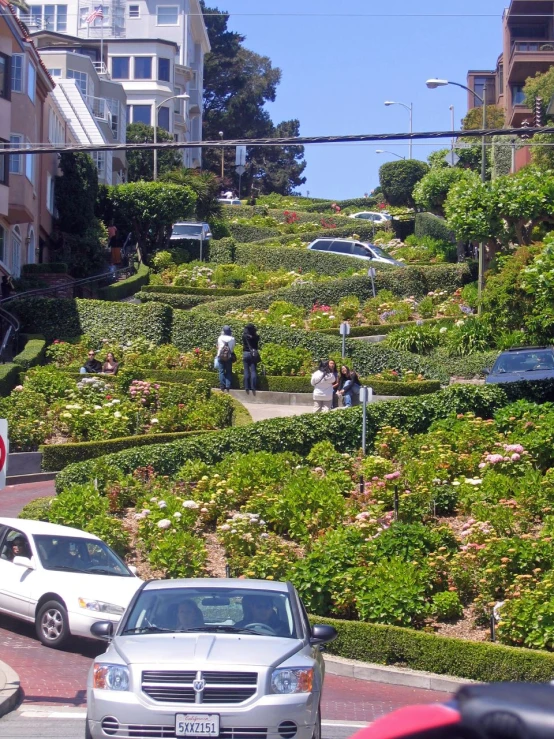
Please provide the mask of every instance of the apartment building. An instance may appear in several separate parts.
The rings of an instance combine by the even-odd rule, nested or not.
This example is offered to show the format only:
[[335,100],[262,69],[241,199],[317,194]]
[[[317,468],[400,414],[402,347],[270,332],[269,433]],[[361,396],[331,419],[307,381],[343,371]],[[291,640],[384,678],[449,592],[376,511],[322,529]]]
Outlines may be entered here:
[[[112,143],[126,143],[127,97],[121,84],[102,76],[100,64],[96,60],[97,41],[88,42],[53,32],[41,31],[34,34],[34,42],[47,69],[56,84],[51,94],[61,109],[76,142],[86,145],[98,144],[102,146]],[[99,151],[90,153],[98,169],[99,181],[103,184],[113,185],[125,182],[126,160],[125,151]]]
[[[503,15],[502,26],[502,51],[497,60],[495,70],[469,70],[468,75],[468,86],[482,97],[485,89],[487,103],[500,105],[505,110],[505,124],[509,127],[520,127],[525,120],[533,121],[533,112],[525,106],[523,89],[527,78],[547,71],[554,63],[554,0],[512,0]],[[472,94],[468,92],[468,109],[481,105]]]
[[62,112],[54,99],[50,97],[54,84],[25,28],[8,7],[0,15],[0,141],[17,147],[21,152],[0,156],[0,271],[18,277],[23,264],[39,262],[41,251],[51,230],[54,211],[54,184],[58,169],[58,158],[56,154],[24,154],[25,149],[36,143],[59,143],[71,140]]
[[[61,46],[60,36],[70,36],[74,47],[79,39],[86,49],[101,79],[121,82],[127,97],[127,122],[141,122],[152,125],[157,124],[171,133],[176,141],[201,141],[202,135],[203,62],[205,54],[211,49],[198,0],[107,0],[101,5],[102,14],[91,21],[90,16],[100,5],[92,0],[69,0],[65,5],[49,5],[42,1],[29,5],[30,14],[21,14],[21,18],[29,25],[33,37],[46,33]],[[184,148],[184,166],[196,167],[201,165],[201,150]],[[185,93],[190,97],[186,100],[164,100]]]

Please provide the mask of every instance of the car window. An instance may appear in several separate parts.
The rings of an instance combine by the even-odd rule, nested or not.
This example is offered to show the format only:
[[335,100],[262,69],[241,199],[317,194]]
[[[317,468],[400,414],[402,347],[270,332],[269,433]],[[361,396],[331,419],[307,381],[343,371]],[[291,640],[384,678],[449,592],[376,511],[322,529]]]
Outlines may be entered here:
[[363,257],[368,258],[366,257],[371,257],[371,254],[368,249],[360,244],[354,244],[352,247],[352,254],[356,256]]
[[542,352],[508,353],[500,356],[497,360],[493,368],[493,373],[508,373],[544,370],[554,370],[554,352]]
[[371,245],[371,250],[375,256],[377,256],[381,258],[391,259],[393,258],[382,249],[374,245]]
[[227,588],[214,586],[205,588],[170,588],[142,590],[122,626],[122,633],[148,633],[159,631],[195,631],[241,633],[241,629],[264,636],[297,638],[297,630],[288,592],[280,592],[268,590],[255,590],[244,588]]
[[200,235],[202,231],[202,225],[197,225],[192,224],[190,225],[178,224],[173,226],[172,232],[172,236]]
[[330,251],[340,254],[352,254],[352,248],[353,244],[349,242],[334,241],[331,246]]
[[12,561],[16,555],[30,558],[32,554],[27,536],[17,529],[9,528],[4,539],[0,554],[0,559]]
[[328,251],[331,244],[331,242],[327,241],[315,241],[310,248],[313,250],[324,251]]
[[121,559],[103,542],[99,540],[90,540],[80,537],[49,535],[34,535],[34,540],[43,569],[79,572],[90,574],[95,574],[132,577],[133,575]]

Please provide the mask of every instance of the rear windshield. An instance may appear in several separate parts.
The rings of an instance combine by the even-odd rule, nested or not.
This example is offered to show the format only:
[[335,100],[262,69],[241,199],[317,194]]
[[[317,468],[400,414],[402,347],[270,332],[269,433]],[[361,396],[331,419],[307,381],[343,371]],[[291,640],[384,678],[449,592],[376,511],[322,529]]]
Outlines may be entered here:
[[493,368],[493,373],[520,373],[545,370],[554,370],[554,353],[550,350],[524,352],[523,353],[503,354],[498,358]]
[[200,235],[202,232],[202,225],[174,225],[172,232],[172,236],[181,236]]

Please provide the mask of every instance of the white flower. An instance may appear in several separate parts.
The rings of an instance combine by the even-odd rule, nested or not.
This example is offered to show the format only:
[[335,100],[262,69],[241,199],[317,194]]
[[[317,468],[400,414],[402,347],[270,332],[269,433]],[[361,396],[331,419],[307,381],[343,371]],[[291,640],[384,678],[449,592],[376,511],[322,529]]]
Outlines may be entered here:
[[150,502],[155,502],[159,499],[156,497],[151,497],[150,500]]
[[151,424],[155,424],[159,423],[159,420],[156,418],[152,418],[150,422]]
[[121,400],[119,399],[113,399],[112,402],[112,404],[117,404],[121,402]]
[[448,328],[444,326],[440,328],[439,333],[443,334],[447,332]]
[[182,507],[190,509],[195,509],[199,508],[199,504],[192,500],[188,500],[183,502]]
[[93,406],[94,410],[101,410],[102,408],[102,406],[100,405],[95,405]]
[[452,484],[454,486],[459,486],[460,484],[460,482],[458,481],[453,481]]
[[146,517],[147,516],[151,513],[150,509],[145,508],[145,509],[142,510],[142,514]]
[[170,520],[168,519],[163,519],[158,522],[158,527],[162,529],[166,529],[170,528],[172,524]]
[[121,418],[122,416],[122,414],[121,413],[116,411],[114,414],[114,417],[117,418]]
[[167,507],[167,503],[164,501],[162,500],[158,502],[158,506],[160,509],[164,509]]
[[482,483],[482,479],[476,478],[465,478],[465,483],[475,486],[479,485]]
[[87,410],[85,411],[84,411],[83,415],[90,415],[92,414],[91,411]]
[[181,513],[177,511],[173,515],[173,517],[177,519],[181,519],[182,515]]
[[229,531],[231,527],[230,526],[229,524],[224,524],[219,527],[219,529],[222,531]]

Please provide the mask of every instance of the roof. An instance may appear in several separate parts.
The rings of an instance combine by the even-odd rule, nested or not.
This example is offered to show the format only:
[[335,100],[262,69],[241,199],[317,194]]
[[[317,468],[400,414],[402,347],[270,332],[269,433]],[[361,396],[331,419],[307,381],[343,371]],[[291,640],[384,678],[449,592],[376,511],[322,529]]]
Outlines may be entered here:
[[[101,38],[84,38],[54,31],[42,29],[31,33],[32,38],[44,38],[51,37],[65,41],[66,46],[80,45],[83,46],[100,47],[101,43]],[[141,38],[113,38],[107,37],[103,39],[104,46],[108,49],[111,44],[118,43],[149,43],[147,44],[158,43],[168,45],[178,48],[178,44],[176,42],[166,39],[155,38],[151,39]],[[56,49],[63,48],[56,46]]]
[[152,590],[160,590],[180,588],[212,589],[216,588],[245,589],[256,591],[270,591],[288,593],[287,582],[249,579],[203,578],[191,578],[187,579],[157,580],[146,582],[145,589]]
[[97,540],[99,538],[94,535],[79,529],[41,521],[37,521],[29,519],[9,518],[0,518],[0,525],[6,525],[20,530],[26,534],[33,535],[49,535],[70,536]]

